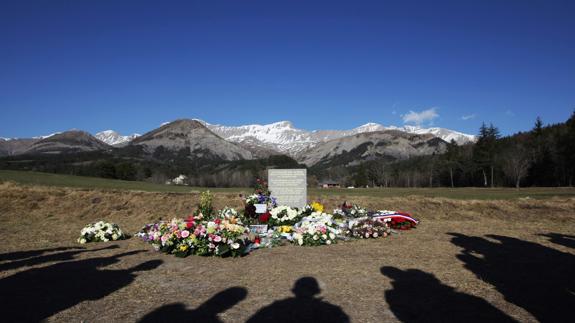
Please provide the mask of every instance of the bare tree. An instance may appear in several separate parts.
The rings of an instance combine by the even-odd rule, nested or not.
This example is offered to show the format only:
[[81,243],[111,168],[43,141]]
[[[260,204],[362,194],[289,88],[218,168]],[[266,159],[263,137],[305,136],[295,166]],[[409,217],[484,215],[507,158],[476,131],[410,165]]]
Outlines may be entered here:
[[521,180],[527,175],[531,161],[530,155],[526,148],[521,145],[516,145],[515,147],[508,150],[504,155],[502,160],[503,162],[503,170],[506,176],[513,180],[516,188],[520,187]]

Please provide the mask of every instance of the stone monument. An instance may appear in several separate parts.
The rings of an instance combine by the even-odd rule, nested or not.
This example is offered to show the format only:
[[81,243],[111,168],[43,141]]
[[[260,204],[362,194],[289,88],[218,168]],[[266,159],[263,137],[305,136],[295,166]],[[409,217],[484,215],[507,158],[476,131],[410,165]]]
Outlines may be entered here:
[[271,195],[277,199],[277,205],[284,205],[292,207],[303,208],[307,203],[307,169],[268,169],[268,187],[271,192]]

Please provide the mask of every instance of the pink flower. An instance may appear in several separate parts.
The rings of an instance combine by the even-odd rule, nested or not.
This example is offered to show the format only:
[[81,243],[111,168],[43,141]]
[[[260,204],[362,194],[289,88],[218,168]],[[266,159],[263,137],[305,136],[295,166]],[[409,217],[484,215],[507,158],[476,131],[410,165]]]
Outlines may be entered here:
[[181,237],[183,238],[187,238],[190,234],[191,233],[187,230],[183,230],[181,233]]
[[220,242],[222,240],[221,236],[217,236],[217,235],[213,237],[213,241],[216,242]]

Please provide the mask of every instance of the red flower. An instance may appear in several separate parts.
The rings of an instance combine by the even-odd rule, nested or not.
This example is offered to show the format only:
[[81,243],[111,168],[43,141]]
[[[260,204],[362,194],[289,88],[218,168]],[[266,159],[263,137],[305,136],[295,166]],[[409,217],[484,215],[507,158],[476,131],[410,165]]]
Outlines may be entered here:
[[256,244],[260,244],[261,240],[260,237],[255,237],[254,242]]
[[186,228],[189,229],[193,227],[194,225],[195,220],[193,215],[190,215],[186,220]]
[[221,219],[215,219],[214,221],[217,225],[221,224]]
[[260,223],[266,223],[268,222],[270,217],[271,217],[271,214],[268,212],[264,213],[259,216],[259,218]]

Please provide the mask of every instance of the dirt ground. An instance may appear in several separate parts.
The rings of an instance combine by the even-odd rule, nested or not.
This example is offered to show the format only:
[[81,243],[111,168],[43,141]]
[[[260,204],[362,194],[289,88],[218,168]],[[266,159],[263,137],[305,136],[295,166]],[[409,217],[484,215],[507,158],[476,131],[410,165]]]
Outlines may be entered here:
[[[147,223],[162,219],[187,216],[198,202],[199,194],[157,193],[89,190],[22,186],[10,183],[0,184],[0,313],[1,321],[115,322],[196,321],[251,322],[270,321],[351,321],[355,322],[476,321],[571,321],[575,302],[575,198],[525,199],[501,201],[462,201],[437,198],[409,197],[381,199],[371,197],[311,196],[310,200],[321,200],[329,210],[347,199],[370,209],[390,209],[408,211],[421,220],[419,228],[386,238],[339,243],[331,246],[309,247],[287,246],[256,251],[243,258],[208,258],[192,256],[183,259],[158,253],[137,238],[117,242],[79,245],[75,242],[81,227],[99,219],[118,223],[123,230],[134,233]],[[217,193],[215,200],[216,207],[240,207],[241,201],[235,194]]]

